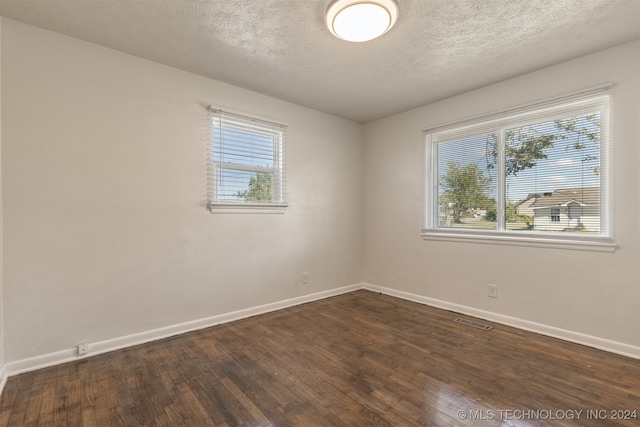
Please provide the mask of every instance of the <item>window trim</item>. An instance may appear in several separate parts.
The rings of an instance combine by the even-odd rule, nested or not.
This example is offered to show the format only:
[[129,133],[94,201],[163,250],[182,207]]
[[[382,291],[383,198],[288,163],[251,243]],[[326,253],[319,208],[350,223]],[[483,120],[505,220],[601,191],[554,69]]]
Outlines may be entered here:
[[[209,105],[207,109],[208,131],[207,143],[208,149],[208,156],[207,160],[209,177],[207,181],[208,195],[207,208],[213,214],[240,214],[250,214],[254,213],[271,214],[284,214],[289,206],[286,188],[286,134],[288,127],[287,123],[232,109]],[[272,173],[278,184],[277,191],[275,184],[273,189],[281,194],[283,202],[253,202],[231,201],[216,201],[217,186],[215,180],[215,171],[220,167],[214,159],[213,150],[214,152],[213,133],[214,126],[213,122],[215,113],[231,117],[236,117],[240,120],[261,123],[273,128],[282,128],[280,142],[274,148],[274,156],[280,167],[264,167],[229,163],[224,165],[224,169],[230,169],[244,171]]]
[[[616,251],[617,245],[614,234],[613,213],[613,180],[610,174],[610,165],[612,154],[610,115],[612,107],[612,82],[560,97],[544,100],[470,119],[429,128],[423,130],[425,155],[423,183],[424,187],[422,239],[426,240],[481,243],[609,252]],[[498,138],[502,139],[502,129],[528,121],[532,115],[536,114],[543,118],[568,108],[574,103],[577,111],[583,103],[586,108],[596,103],[601,97],[603,106],[601,124],[601,157],[600,161],[601,181],[601,234],[596,235],[543,232],[532,233],[528,231],[506,230],[505,219],[498,215],[498,230],[492,230],[440,228],[434,225],[438,218],[437,205],[435,199],[438,190],[434,175],[437,170],[437,160],[432,135],[478,127],[489,129],[494,128],[501,133]],[[504,177],[498,180],[497,204],[505,205],[505,191],[506,181]],[[498,164],[502,165],[505,161],[504,144],[501,140],[498,155]],[[500,177],[505,173],[502,167]]]

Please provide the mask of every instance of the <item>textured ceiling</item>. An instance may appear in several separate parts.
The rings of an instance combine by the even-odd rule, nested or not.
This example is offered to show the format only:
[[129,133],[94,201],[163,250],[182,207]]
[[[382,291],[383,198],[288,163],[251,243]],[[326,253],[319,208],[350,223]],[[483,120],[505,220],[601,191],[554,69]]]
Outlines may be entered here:
[[330,0],[0,0],[0,13],[5,16],[164,64],[360,122],[366,122],[625,42],[640,38],[640,0],[398,0],[400,15],[397,25],[381,38],[365,43],[349,43],[333,37],[324,25],[324,12]]

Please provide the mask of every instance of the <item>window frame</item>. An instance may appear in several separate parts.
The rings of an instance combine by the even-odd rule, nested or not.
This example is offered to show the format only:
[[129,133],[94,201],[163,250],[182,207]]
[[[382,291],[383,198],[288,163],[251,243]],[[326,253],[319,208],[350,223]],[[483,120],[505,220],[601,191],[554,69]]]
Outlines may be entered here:
[[[422,236],[424,240],[430,240],[497,244],[613,252],[617,247],[614,234],[613,220],[613,190],[610,165],[613,152],[610,125],[610,117],[613,100],[611,88],[613,84],[609,83],[598,87],[556,98],[505,110],[490,114],[423,130],[425,155],[425,174],[423,178],[424,192]],[[549,118],[558,119],[558,114],[596,108],[601,111],[600,134],[600,186],[601,190],[600,213],[600,235],[562,233],[507,230],[504,212],[506,207],[505,141],[503,137],[505,129],[533,123]],[[499,143],[497,161],[498,178],[496,199],[498,210],[496,230],[438,227],[438,171],[437,143],[433,138],[439,135],[452,134],[476,128],[484,132],[497,131]]]
[[[208,201],[207,206],[211,213],[271,213],[282,214],[287,210],[288,205],[286,186],[286,136],[288,127],[285,123],[225,108],[208,106],[208,135],[207,142],[208,146],[207,173]],[[233,117],[238,120],[237,129],[245,133],[250,133],[245,127],[247,122],[255,123],[257,129],[256,133],[262,133],[273,136],[273,167],[249,165],[239,163],[227,162],[223,164],[215,158],[216,147],[214,136],[216,127],[215,120],[219,120],[222,124],[223,116],[227,127],[233,128]],[[245,172],[266,173],[272,175],[272,194],[278,194],[277,201],[268,202],[248,201],[239,201],[219,200],[218,195],[218,187],[217,178],[219,169]],[[265,126],[260,128],[260,124]]]

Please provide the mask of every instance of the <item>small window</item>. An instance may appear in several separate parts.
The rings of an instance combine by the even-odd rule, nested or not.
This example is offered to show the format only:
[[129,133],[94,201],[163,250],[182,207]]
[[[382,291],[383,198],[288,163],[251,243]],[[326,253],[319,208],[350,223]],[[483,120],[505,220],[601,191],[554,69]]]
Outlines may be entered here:
[[231,212],[239,209],[247,211],[253,209],[257,211],[282,211],[287,207],[286,191],[285,152],[286,126],[279,124],[220,110],[210,109],[211,138],[210,142],[209,189],[209,207],[212,212]]
[[582,245],[608,250],[615,248],[610,221],[609,139],[608,132],[610,90],[608,86],[560,99],[426,131],[427,168],[424,239],[489,241],[506,242]]

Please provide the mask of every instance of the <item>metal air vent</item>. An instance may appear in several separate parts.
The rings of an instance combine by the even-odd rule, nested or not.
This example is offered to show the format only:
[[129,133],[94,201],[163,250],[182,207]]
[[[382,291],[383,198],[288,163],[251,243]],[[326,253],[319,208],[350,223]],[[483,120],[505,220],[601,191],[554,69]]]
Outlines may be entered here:
[[477,322],[466,319],[460,318],[455,319],[455,321],[459,323],[488,331],[489,330],[493,329],[493,326],[490,325]]

